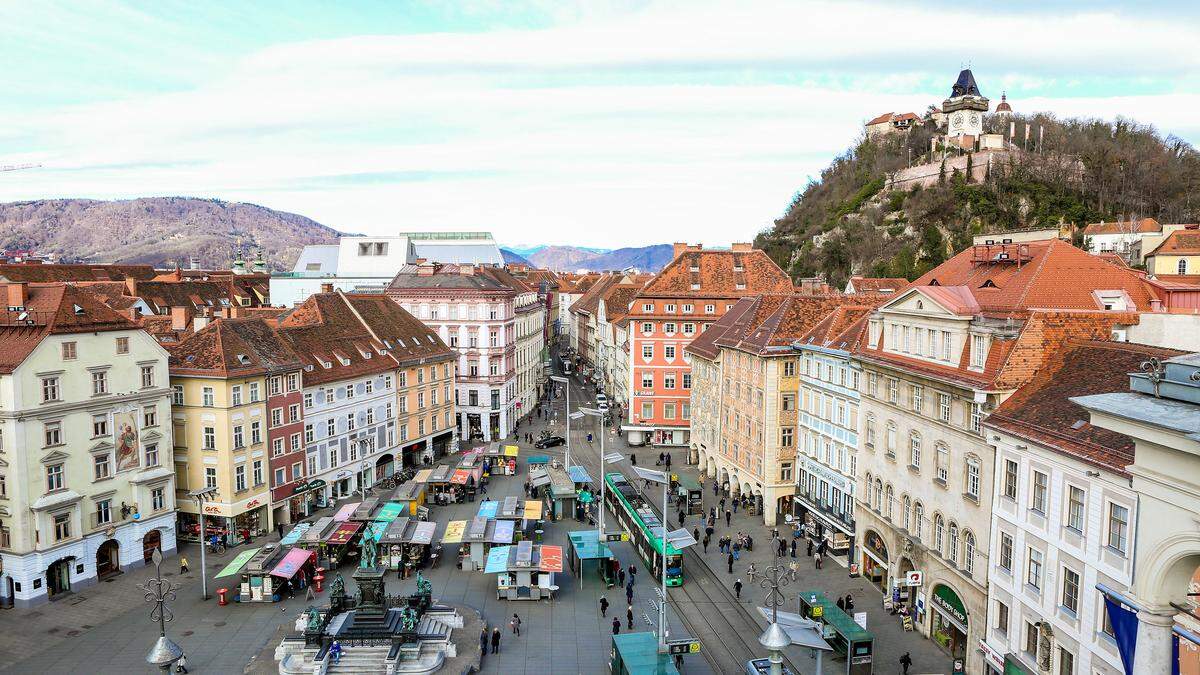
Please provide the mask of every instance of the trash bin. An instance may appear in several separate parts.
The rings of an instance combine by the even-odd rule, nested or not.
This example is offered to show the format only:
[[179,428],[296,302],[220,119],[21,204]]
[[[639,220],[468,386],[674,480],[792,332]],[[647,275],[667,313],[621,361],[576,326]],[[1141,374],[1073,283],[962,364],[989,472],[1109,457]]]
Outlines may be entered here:
[[218,598],[218,604],[221,606],[226,606],[228,603],[227,595],[228,593],[228,588],[220,588],[217,590]]

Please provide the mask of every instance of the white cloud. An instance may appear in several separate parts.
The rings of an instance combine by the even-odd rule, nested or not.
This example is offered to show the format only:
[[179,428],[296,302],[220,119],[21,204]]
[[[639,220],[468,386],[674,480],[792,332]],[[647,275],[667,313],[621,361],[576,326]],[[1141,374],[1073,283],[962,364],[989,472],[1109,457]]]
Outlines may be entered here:
[[[1200,60],[1197,25],[1097,12],[1065,16],[981,15],[965,10],[929,10],[897,5],[772,3],[737,5],[665,3],[632,13],[600,13],[547,30],[362,37],[278,45],[248,55],[220,77],[192,90],[53,109],[44,115],[0,117],[9,148],[19,138],[34,139],[27,152],[7,154],[6,161],[41,161],[47,168],[0,176],[0,200],[61,196],[120,197],[183,193],[249,201],[301,213],[347,231],[381,232],[420,227],[488,228],[504,241],[544,240],[615,246],[687,239],[719,243],[748,238],[777,217],[795,191],[854,140],[866,118],[887,110],[922,110],[946,93],[963,55],[973,57],[981,87],[994,98],[1006,87],[1046,92],[1046,97],[1012,101],[1018,111],[1048,109],[1062,115],[1131,116],[1187,138],[1200,138],[1200,124],[1191,116],[1200,95],[1163,87],[1160,95],[1075,98],[1053,97],[1068,79],[1116,73],[1141,78],[1194,70]],[[1158,44],[1154,54],[1125,53],[1111,44]],[[778,76],[793,69],[797,80]]]

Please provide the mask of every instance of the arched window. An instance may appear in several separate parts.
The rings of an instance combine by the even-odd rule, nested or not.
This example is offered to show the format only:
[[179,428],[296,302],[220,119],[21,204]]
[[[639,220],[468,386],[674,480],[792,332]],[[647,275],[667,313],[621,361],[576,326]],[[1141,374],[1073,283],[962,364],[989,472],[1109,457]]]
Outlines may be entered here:
[[914,527],[913,531],[917,539],[921,540],[923,536],[924,506],[920,501],[916,501],[914,505]]
[[907,531],[912,531],[911,524],[911,514],[912,504],[909,496],[904,495],[902,499],[902,527]]
[[920,469],[921,455],[921,436],[915,432],[910,434],[910,464],[913,468],[918,470]]
[[957,524],[951,521],[948,528],[949,533],[948,544],[946,553],[951,563],[956,565],[959,559],[959,530]]
[[963,568],[968,577],[973,575],[974,557],[976,545],[975,535],[970,530],[965,530],[963,535],[964,543]]
[[885,499],[884,512],[887,519],[891,520],[893,513],[894,491],[893,485],[889,483],[886,487],[885,492]]
[[944,522],[941,514],[935,514],[934,519],[934,538],[933,547],[939,554],[943,552],[944,536]]
[[878,513],[880,510],[882,505],[883,491],[883,485],[881,480],[877,478],[875,482],[874,499],[874,510]]
[[1177,273],[1181,275],[1187,274],[1187,269],[1188,267],[1186,258],[1181,258],[1177,264]]

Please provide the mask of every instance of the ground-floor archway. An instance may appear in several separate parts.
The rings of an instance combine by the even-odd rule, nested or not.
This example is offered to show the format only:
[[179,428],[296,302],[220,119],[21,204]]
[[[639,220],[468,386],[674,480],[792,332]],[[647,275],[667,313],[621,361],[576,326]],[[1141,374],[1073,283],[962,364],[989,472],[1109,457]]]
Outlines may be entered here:
[[957,591],[947,584],[939,583],[933,585],[929,598],[928,605],[930,615],[929,634],[930,639],[954,659],[965,659],[968,648],[968,634],[969,619],[968,612]]
[[375,466],[375,480],[378,481],[390,476],[395,473],[394,462],[394,456],[390,453],[386,453],[377,458]]
[[108,576],[120,573],[119,542],[113,539],[101,543],[96,552],[96,569],[98,578],[104,578]]
[[889,573],[889,556],[888,547],[884,538],[880,533],[873,529],[864,529],[861,551],[862,576],[883,593],[888,594],[890,586]]
[[72,566],[74,562],[74,556],[55,561],[48,566],[46,573],[47,594],[51,600],[71,591],[71,582]]
[[146,533],[143,538],[143,559],[146,564],[151,564],[153,552],[156,549],[161,549],[162,544],[160,531],[156,529]]

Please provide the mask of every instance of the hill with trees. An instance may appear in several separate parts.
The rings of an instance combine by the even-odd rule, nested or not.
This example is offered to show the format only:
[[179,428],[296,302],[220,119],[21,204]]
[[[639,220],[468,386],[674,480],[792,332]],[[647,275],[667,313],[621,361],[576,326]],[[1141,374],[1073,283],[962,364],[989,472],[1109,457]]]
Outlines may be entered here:
[[[755,242],[796,279],[821,274],[838,287],[851,275],[915,278],[971,244],[974,235],[987,232],[1069,226],[1078,245],[1082,243],[1081,229],[1089,222],[1112,221],[1122,217],[1155,217],[1161,222],[1195,222],[1200,219],[1200,154],[1184,140],[1159,134],[1153,127],[1128,120],[1059,119],[1041,113],[1033,116],[1013,116],[1016,143],[994,156],[981,178],[969,163],[980,153],[967,158],[967,171],[945,170],[945,160],[963,152],[936,146],[940,135],[931,121],[905,132],[862,139],[798,192],[773,227],[759,234]],[[889,189],[889,178],[909,165],[940,162],[941,170],[934,185]],[[1008,132],[1008,120],[991,114],[984,132]]]

